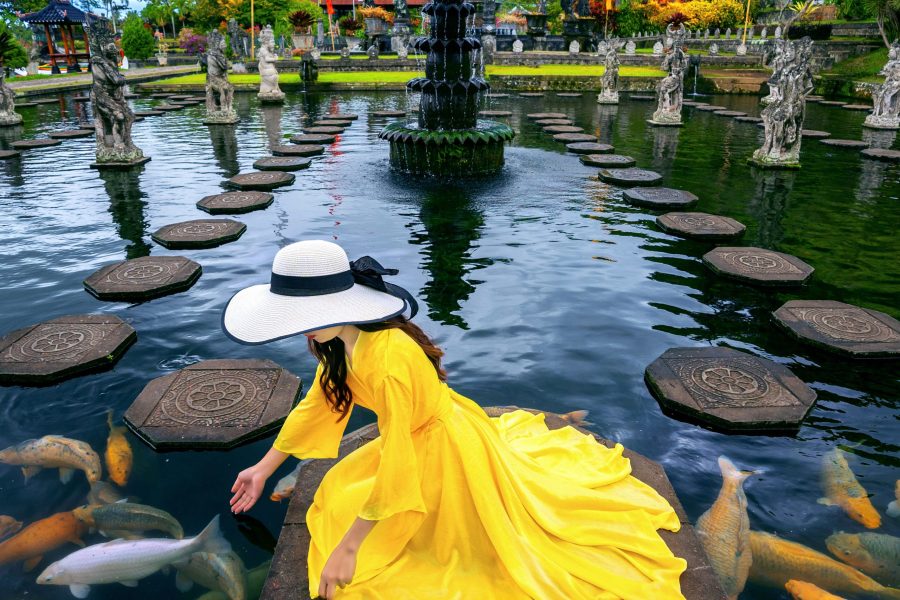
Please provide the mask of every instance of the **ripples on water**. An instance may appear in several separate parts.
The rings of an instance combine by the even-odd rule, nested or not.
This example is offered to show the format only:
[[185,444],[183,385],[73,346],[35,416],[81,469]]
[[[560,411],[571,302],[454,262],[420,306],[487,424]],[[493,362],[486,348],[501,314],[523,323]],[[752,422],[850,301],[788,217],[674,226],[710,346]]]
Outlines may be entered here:
[[[202,106],[147,119],[133,128],[136,142],[153,160],[138,172],[102,174],[92,170],[93,142],[74,140],[0,164],[0,332],[65,314],[111,312],[131,323],[140,339],[113,370],[42,388],[0,387],[0,448],[51,433],[83,439],[102,453],[107,433],[105,411],[121,415],[149,380],[203,359],[267,357],[307,379],[315,367],[301,340],[289,339],[254,348],[228,341],[219,328],[220,313],[229,296],[244,286],[266,281],[274,252],[287,243],[308,238],[334,239],[354,258],[367,253],[401,272],[394,280],[417,294],[424,307],[418,321],[445,347],[452,386],[484,405],[515,404],[560,412],[589,408],[595,431],[663,463],[692,520],[714,500],[721,482],[715,458],[724,453],[740,467],[764,470],[746,484],[752,526],[824,550],[824,538],[835,529],[861,530],[837,509],[818,505],[820,456],[839,444],[857,456],[852,466],[882,514],[900,474],[897,363],[858,363],[818,353],[777,331],[769,313],[789,298],[837,299],[899,315],[900,166],[863,160],[856,153],[804,139],[801,172],[754,172],[743,162],[761,142],[759,128],[688,108],[682,130],[646,127],[652,102],[598,107],[591,98],[493,99],[491,108],[514,111],[506,121],[520,133],[507,152],[507,167],[496,178],[455,184],[420,183],[388,172],[388,146],[376,137],[385,122],[367,118],[370,111],[405,107],[403,94],[290,95],[284,107],[259,107],[253,94],[236,94],[241,121],[235,128],[202,126]],[[702,199],[696,209],[734,217],[748,226],[743,243],[794,253],[817,268],[810,286],[796,292],[758,289],[712,276],[699,259],[710,246],[660,233],[650,212],[623,203],[620,189],[598,182],[595,173],[524,118],[534,111],[562,111],[643,166],[662,172],[667,186],[689,189]],[[725,344],[784,363],[818,392],[819,400],[797,437],[728,436],[666,418],[644,386],[643,369],[668,347]],[[171,252],[152,243],[148,234],[167,223],[205,217],[193,204],[205,195],[222,192],[222,180],[247,169],[273,145],[332,110],[360,113],[360,119],[265,210],[234,217],[249,226],[241,240],[218,248]],[[272,438],[228,452],[153,452],[132,436],[136,465],[126,493],[172,512],[192,536],[216,513],[226,513],[235,473],[263,455]],[[202,263],[204,274],[190,291],[139,304],[99,302],[82,289],[83,279],[106,263],[149,254],[182,254]],[[88,488],[81,474],[65,487],[49,472],[24,485],[19,470],[0,465],[0,512],[28,522],[81,505]],[[26,109],[24,128],[0,130],[0,149],[15,139],[39,136],[85,119],[87,107],[64,96],[59,104]],[[810,104],[806,127],[858,139],[865,114]],[[92,599],[175,597],[172,578],[155,574],[134,590],[112,585],[93,587]],[[68,589],[37,587],[32,576],[5,566],[4,586],[15,597],[66,598]],[[250,568],[266,559],[268,553],[244,539],[231,517],[224,519],[225,533]],[[250,513],[277,536],[286,506],[264,501]],[[715,98],[731,108],[758,114],[757,98]],[[775,598],[772,591],[748,587],[742,598]],[[375,419],[356,410],[349,425],[352,430]],[[900,535],[899,522],[886,517],[881,532]],[[293,466],[291,460],[270,480],[270,486]],[[147,108],[155,102],[142,98],[134,107]],[[57,560],[75,546],[48,555]]]

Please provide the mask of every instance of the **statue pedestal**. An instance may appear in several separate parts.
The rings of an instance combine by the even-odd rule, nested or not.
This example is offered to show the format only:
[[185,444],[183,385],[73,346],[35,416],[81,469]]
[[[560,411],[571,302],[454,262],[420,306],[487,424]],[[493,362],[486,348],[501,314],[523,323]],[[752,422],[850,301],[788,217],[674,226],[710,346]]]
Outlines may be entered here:
[[679,127],[683,126],[680,113],[667,112],[658,110],[653,114],[652,118],[647,120],[647,123],[653,126],[666,127]]
[[262,92],[258,93],[258,98],[262,103],[267,104],[283,104],[285,97],[285,93],[280,91],[274,92]]
[[753,157],[747,160],[747,163],[752,166],[763,169],[780,170],[796,170],[801,168],[799,161],[764,159]]
[[896,130],[900,129],[900,116],[891,117],[887,116],[876,116],[871,114],[864,120],[863,127],[874,129]]
[[13,111],[5,113],[0,113],[0,127],[15,126],[20,124],[23,120],[22,115]]
[[238,114],[233,110],[228,111],[208,111],[203,123],[207,125],[228,124],[234,124],[240,121]]
[[137,167],[145,164],[151,160],[151,157],[144,156],[144,157],[129,161],[111,161],[95,162],[90,164],[90,168],[100,170],[125,170]]
[[609,91],[603,90],[597,97],[597,103],[602,104],[619,104],[619,96],[618,91]]

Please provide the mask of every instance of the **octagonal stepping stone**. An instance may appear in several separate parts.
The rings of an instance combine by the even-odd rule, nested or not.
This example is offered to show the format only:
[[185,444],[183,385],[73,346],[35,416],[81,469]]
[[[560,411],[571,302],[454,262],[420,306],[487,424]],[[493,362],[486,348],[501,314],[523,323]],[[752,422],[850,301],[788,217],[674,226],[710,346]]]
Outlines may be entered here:
[[488,93],[484,95],[486,98],[497,99],[506,98],[510,97],[508,93]]
[[311,127],[303,128],[303,132],[309,134],[333,134],[335,135],[343,133],[345,129],[341,127],[331,126],[315,126]]
[[290,144],[274,146],[271,148],[272,154],[276,156],[293,156],[304,157],[320,155],[324,153],[324,146],[315,144]]
[[580,133],[584,131],[584,128],[568,125],[552,125],[543,127],[543,131],[547,133]]
[[151,98],[158,99],[166,99],[175,97],[178,95],[171,93],[161,92],[159,93],[154,93],[150,95]]
[[333,113],[325,116],[330,119],[349,121],[357,120],[360,117],[356,114],[350,113]]
[[299,398],[302,386],[299,378],[270,360],[246,359],[242,360],[206,360],[153,380],[148,383],[125,413],[124,420],[134,433],[154,449],[228,449],[265,436],[279,428]]
[[324,126],[332,126],[336,127],[347,128],[351,126],[353,122],[347,121],[338,120],[330,119],[324,119],[320,120],[314,121],[312,125],[317,127]]
[[254,191],[236,191],[206,196],[195,205],[200,209],[210,214],[241,214],[267,208],[274,200],[274,196],[270,193]]
[[170,101],[184,100],[189,99],[195,99],[195,96],[187,94],[181,94],[183,95],[176,94],[167,96]]
[[814,102],[818,102],[825,99],[824,98],[824,97],[820,95],[808,95],[806,98],[807,101]]
[[119,301],[141,301],[187,290],[198,280],[202,272],[201,266],[192,260],[178,256],[147,256],[110,264],[100,269],[83,281],[85,289],[100,300]]
[[21,152],[14,150],[0,150],[0,160],[6,160],[18,157],[21,155]]
[[562,93],[557,93],[556,95],[557,97],[568,98],[573,98],[582,97],[583,93],[573,93],[575,92],[569,93],[564,92]]
[[512,111],[494,110],[485,110],[478,112],[479,116],[484,117],[507,117],[512,116]]
[[877,148],[866,148],[860,152],[861,155],[867,158],[888,162],[900,162],[900,151],[896,150]]
[[786,367],[778,363],[726,347],[701,347],[697,348],[671,348],[649,365],[645,372],[645,381],[665,413],[707,425],[719,430],[750,432],[795,431],[815,403],[816,393]]
[[682,103],[683,106],[688,106],[693,107],[695,106],[708,104],[708,103],[689,100],[683,100]]
[[576,154],[597,154],[610,153],[614,151],[614,147],[612,145],[593,142],[576,142],[567,144],[567,150]]
[[239,239],[246,230],[246,225],[240,222],[228,219],[199,219],[172,224],[164,226],[151,234],[151,239],[169,249],[208,248],[219,246]]
[[769,286],[794,286],[803,285],[815,269],[795,256],[755,247],[719,247],[703,255],[703,262],[711,269],[718,274],[745,282]]
[[134,111],[134,115],[137,117],[141,117],[160,116],[166,113],[165,111],[159,110],[142,110],[140,111]]
[[870,145],[863,141],[859,140],[828,138],[819,140],[821,143],[829,146],[836,147],[856,149],[866,148]]
[[687,207],[695,203],[699,200],[697,196],[685,190],[662,187],[642,187],[638,189],[631,189],[625,190],[623,196],[630,204],[655,208],[678,208]]
[[406,111],[390,110],[383,110],[381,111],[374,111],[368,114],[374,117],[385,118],[397,118],[406,116]]
[[807,138],[820,139],[827,138],[832,135],[826,131],[816,130],[802,129],[802,136]]
[[696,109],[700,111],[707,112],[714,112],[719,111],[728,110],[726,106],[712,105],[707,104],[708,105],[697,106]]
[[95,131],[88,129],[77,129],[75,130],[68,130],[52,132],[48,134],[51,139],[74,139],[91,137],[95,135]]
[[193,99],[187,99],[185,100],[175,100],[171,101],[171,105],[182,106],[195,106],[205,102],[205,101]]
[[588,154],[579,156],[583,165],[604,168],[624,168],[634,166],[636,163],[635,159],[629,156],[605,153],[600,153],[596,154]]
[[734,119],[738,122],[749,123],[761,123],[763,122],[762,118],[754,116],[739,116]]
[[253,168],[262,171],[272,170],[277,171],[296,171],[308,168],[311,163],[311,159],[304,157],[278,156],[260,158],[253,163]]
[[746,227],[741,223],[728,217],[698,212],[671,212],[660,216],[655,220],[663,231],[681,237],[708,240],[722,240],[733,239],[744,234]]
[[157,111],[162,111],[167,112],[181,110],[186,107],[180,104],[160,104],[153,107]]
[[290,142],[296,144],[315,144],[319,145],[335,143],[336,136],[327,134],[298,134],[293,136],[289,140]]
[[821,348],[858,358],[900,357],[900,322],[885,313],[835,301],[813,300],[794,300],[786,303],[773,313],[777,322],[791,334],[801,340]]
[[621,186],[631,187],[632,186],[653,186],[662,181],[662,176],[658,173],[644,169],[634,168],[613,168],[609,169],[604,169],[599,172],[599,178],[603,181]]
[[524,92],[519,94],[519,96],[527,98],[534,98],[543,97],[546,95],[542,92]]
[[543,126],[560,125],[573,125],[574,121],[570,119],[542,119],[534,121],[535,124]]
[[742,111],[728,110],[713,111],[715,112],[713,114],[726,117],[740,117],[747,116],[747,113]]
[[594,135],[583,133],[557,133],[551,137],[556,141],[568,144],[574,142],[596,142],[598,138]]
[[239,174],[232,177],[228,180],[229,184],[242,190],[259,190],[268,191],[280,187],[292,184],[296,178],[293,174],[280,171],[257,171],[248,173]]
[[17,102],[16,101],[15,106],[16,109],[21,108],[26,108],[38,106],[35,102]]
[[825,106],[843,106],[848,104],[842,101],[826,100],[822,100],[818,103]]
[[13,331],[0,338],[0,384],[40,385],[52,383],[89,372],[111,367],[117,362],[137,337],[134,329],[117,316],[100,314],[64,316]]
[[42,99],[34,100],[33,103],[39,105],[53,104],[57,104],[60,100],[57,98],[45,98],[47,99]]
[[93,123],[79,123],[78,125],[78,129],[95,131],[97,126]]
[[525,115],[529,119],[535,120],[546,119],[561,119],[568,118],[568,115],[563,113],[553,112],[541,112],[539,113],[532,113]]
[[873,108],[871,105],[859,104],[846,104],[841,107],[847,110],[860,111],[869,111]]
[[657,97],[650,95],[642,95],[630,95],[628,98],[635,101],[655,101]]
[[15,141],[10,144],[13,149],[23,150],[30,149],[35,149],[60,145],[62,140],[46,138],[40,139],[32,139]]
[[77,102],[81,103],[90,101],[90,96],[74,96],[72,99],[73,102]]

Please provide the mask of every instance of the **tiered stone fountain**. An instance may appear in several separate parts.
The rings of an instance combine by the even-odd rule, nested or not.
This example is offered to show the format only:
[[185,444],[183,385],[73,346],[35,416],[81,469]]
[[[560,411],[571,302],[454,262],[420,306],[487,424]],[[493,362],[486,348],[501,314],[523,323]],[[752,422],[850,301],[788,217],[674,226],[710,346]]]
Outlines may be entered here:
[[408,81],[407,90],[421,93],[418,123],[395,122],[385,127],[378,137],[391,142],[390,160],[393,168],[407,173],[440,177],[457,177],[461,175],[483,175],[498,171],[504,164],[504,143],[514,137],[514,131],[505,124],[477,119],[479,96],[491,89],[483,78],[473,76],[473,54],[482,47],[477,39],[466,36],[467,21],[475,12],[473,5],[462,0],[433,0],[421,10],[430,20],[431,37],[418,39],[413,46],[419,51],[427,53],[425,77]]

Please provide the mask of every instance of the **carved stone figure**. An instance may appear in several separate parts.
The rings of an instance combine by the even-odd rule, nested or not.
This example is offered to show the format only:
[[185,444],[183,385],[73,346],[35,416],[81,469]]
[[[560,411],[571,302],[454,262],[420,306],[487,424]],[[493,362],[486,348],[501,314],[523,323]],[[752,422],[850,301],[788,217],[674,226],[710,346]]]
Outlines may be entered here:
[[138,165],[148,161],[144,156],[142,150],[134,145],[131,138],[131,130],[134,120],[134,116],[124,96],[125,78],[118,70],[118,51],[112,33],[104,22],[94,21],[88,25],[89,42],[91,55],[92,84],[91,99],[95,116],[96,146],[96,162],[93,167]]
[[580,45],[577,40],[573,40],[569,45],[568,50],[569,54],[572,55],[577,55],[580,51]]
[[517,39],[515,39],[512,44],[512,49],[513,53],[522,53],[524,50],[524,46],[521,40]]
[[747,53],[748,49],[746,44],[742,42],[736,47],[736,51],[735,51],[737,56],[745,56]]
[[779,99],[781,95],[780,86],[784,73],[785,67],[792,58],[789,54],[793,52],[793,46],[786,43],[785,39],[779,38],[774,38],[773,47],[767,54],[764,61],[764,66],[772,69],[772,74],[768,82],[769,90],[769,95],[761,99],[761,104],[768,104]]
[[602,92],[597,96],[597,102],[601,104],[618,104],[619,100],[618,86],[619,72],[619,63],[616,44],[609,44],[605,57],[605,71],[601,79]]
[[285,95],[279,88],[277,71],[274,64],[277,59],[275,52],[275,43],[274,32],[269,24],[259,33],[260,46],[258,54],[258,67],[261,80],[258,96],[261,102],[272,103],[280,103],[284,101]]
[[777,26],[774,33],[774,37],[780,39],[782,38],[782,28],[779,26]]
[[708,49],[708,55],[711,56],[717,56],[719,52],[719,50],[718,45],[714,42],[712,43],[711,43]]
[[763,27],[762,31],[761,32],[760,37],[764,40],[766,39],[768,35],[768,31],[767,27]]
[[663,45],[661,42],[657,41],[654,45],[652,51],[653,55],[656,56],[662,56],[663,52]]
[[0,68],[0,126],[11,126],[16,125],[22,122],[23,118],[21,114],[15,112],[15,93],[5,82],[5,69]]
[[657,85],[657,108],[649,122],[654,125],[669,126],[680,126],[683,95],[683,77],[689,63],[688,57],[682,48],[681,37],[676,37],[672,50],[667,54],[662,63],[661,68],[668,73]]
[[814,87],[810,63],[812,56],[812,41],[808,36],[797,41],[783,40],[786,60],[779,83],[779,94],[763,109],[761,116],[763,120],[765,133],[763,146],[756,150],[750,160],[751,163],[764,168],[798,168],[806,98]]
[[208,35],[206,57],[207,61],[206,100],[207,115],[204,121],[207,124],[232,124],[238,122],[239,118],[233,107],[233,86],[228,80],[228,62],[225,56],[225,38],[218,30],[211,30]]
[[880,72],[885,78],[884,83],[874,90],[872,95],[873,101],[873,109],[864,122],[864,126],[877,129],[900,129],[900,41],[894,41],[889,51],[888,61]]
[[634,55],[636,52],[636,47],[635,43],[631,40],[630,40],[626,43],[625,48],[625,54],[628,55]]

